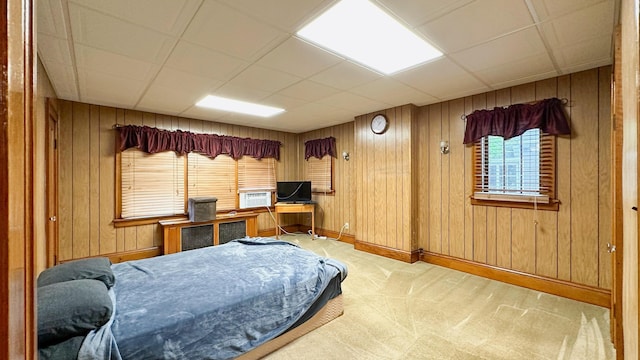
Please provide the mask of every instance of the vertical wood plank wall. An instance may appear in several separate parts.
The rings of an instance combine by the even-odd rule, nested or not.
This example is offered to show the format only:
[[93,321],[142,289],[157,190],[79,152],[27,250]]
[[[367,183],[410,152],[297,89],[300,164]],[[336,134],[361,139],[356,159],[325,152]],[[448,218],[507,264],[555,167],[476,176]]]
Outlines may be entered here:
[[[432,105],[421,107],[418,116],[418,171],[413,178],[418,184],[418,229],[419,247],[431,253],[446,255],[503,268],[605,289],[611,288],[611,259],[606,247],[611,238],[611,132],[610,91],[611,67],[590,70]],[[465,123],[460,117],[475,110],[539,100],[551,97],[569,99],[568,113],[572,130],[572,136],[557,138],[557,196],[561,203],[559,212],[480,206],[471,206],[469,200],[471,192],[471,148],[462,144]],[[440,154],[439,143],[442,139],[450,142],[450,154]]]
[[[375,113],[359,116],[352,122],[305,133],[300,135],[64,101],[61,102],[60,156],[60,255],[63,260],[79,257],[140,249],[160,245],[162,238],[157,224],[115,229],[112,224],[115,203],[114,172],[115,133],[112,124],[133,124],[283,141],[282,158],[278,166],[278,180],[296,180],[304,177],[304,140],[336,136],[338,155],[334,169],[335,195],[314,195],[318,202],[317,227],[339,233],[345,221],[351,223],[347,234],[353,234],[358,242],[408,253],[421,248],[426,251],[531,274],[609,289],[611,280],[610,256],[606,251],[611,229],[610,118],[610,66],[421,107],[410,105],[382,110],[390,120],[389,130],[383,135],[372,134],[369,123]],[[558,212],[476,206],[471,206],[471,148],[462,145],[465,124],[460,117],[474,110],[537,100],[550,97],[568,98],[570,105],[567,109],[573,133],[571,137],[562,137],[557,139],[557,193],[561,204]],[[258,217],[259,230],[274,228],[273,221],[266,212]],[[440,140],[449,140],[451,153],[443,156],[438,149]],[[295,216],[290,220],[310,225],[310,219]],[[350,162],[343,161],[341,151],[350,152]]]
[[376,135],[371,131],[370,121],[377,112],[356,117],[354,130],[355,144],[355,180],[356,197],[355,202],[355,230],[356,242],[366,243],[381,248],[395,249],[407,254],[417,249],[418,242],[414,232],[414,210],[416,187],[413,176],[413,168],[417,163],[414,147],[417,143],[412,140],[417,109],[414,105],[406,105],[381,111],[385,113],[389,121],[389,128],[384,134]]
[[[342,234],[353,234],[355,215],[355,204],[354,172],[357,156],[354,146],[354,122],[343,124],[301,134],[299,140],[301,171],[300,178],[304,178],[306,171],[307,163],[304,158],[305,141],[324,138],[332,136],[336,138],[336,146],[337,156],[334,160],[333,176],[334,194],[313,194],[313,200],[316,201],[315,227],[339,233],[345,223],[350,223],[349,229],[344,230]],[[350,161],[345,161],[341,155],[344,150],[350,154]],[[309,216],[302,221],[304,225],[311,225]]]
[[[298,135],[290,133],[198,120],[68,101],[60,101],[60,129],[59,148],[60,160],[59,183],[59,248],[61,261],[89,256],[118,253],[161,246],[162,234],[159,225],[155,224],[115,228],[113,222],[115,211],[115,152],[117,132],[112,128],[116,124],[144,125],[171,130],[178,130],[263,139],[278,140],[282,142],[281,157],[277,167],[277,179],[296,180],[299,173]],[[258,217],[258,230],[275,228],[274,223],[268,213],[261,213]]]

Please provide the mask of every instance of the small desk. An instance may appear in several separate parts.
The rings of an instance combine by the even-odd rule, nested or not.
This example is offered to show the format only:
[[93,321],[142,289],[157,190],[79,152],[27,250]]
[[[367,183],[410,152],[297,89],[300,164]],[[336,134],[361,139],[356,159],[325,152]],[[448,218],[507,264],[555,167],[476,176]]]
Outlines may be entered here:
[[287,213],[311,213],[312,223],[311,228],[312,238],[315,238],[315,217],[314,213],[315,205],[314,203],[305,204],[285,203],[275,203],[276,233],[276,238],[278,239],[281,232],[280,227],[280,214]]

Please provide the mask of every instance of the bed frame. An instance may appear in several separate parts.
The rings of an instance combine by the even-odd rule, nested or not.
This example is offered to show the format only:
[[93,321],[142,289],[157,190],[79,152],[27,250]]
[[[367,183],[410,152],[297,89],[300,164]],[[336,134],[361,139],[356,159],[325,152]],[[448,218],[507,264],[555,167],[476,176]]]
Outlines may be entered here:
[[326,324],[342,315],[344,311],[343,302],[343,296],[342,294],[326,302],[328,303],[322,308],[316,314],[307,321],[295,328],[279,336],[238,357],[237,360],[248,360],[259,359],[290,343],[300,337]]

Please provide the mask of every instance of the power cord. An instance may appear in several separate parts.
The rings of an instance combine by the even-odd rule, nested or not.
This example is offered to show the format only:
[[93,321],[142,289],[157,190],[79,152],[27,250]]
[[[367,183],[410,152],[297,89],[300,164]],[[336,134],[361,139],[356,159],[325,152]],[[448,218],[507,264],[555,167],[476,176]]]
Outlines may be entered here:
[[279,228],[282,233],[290,235],[294,235],[293,234],[288,232],[283,228],[279,225],[274,216],[269,206],[265,206],[274,222],[274,223],[278,229]]

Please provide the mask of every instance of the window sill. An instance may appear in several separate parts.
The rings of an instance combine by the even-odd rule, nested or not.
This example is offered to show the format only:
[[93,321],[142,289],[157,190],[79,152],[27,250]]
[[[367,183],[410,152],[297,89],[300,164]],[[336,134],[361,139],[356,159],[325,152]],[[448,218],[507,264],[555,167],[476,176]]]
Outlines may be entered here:
[[[181,221],[189,219],[188,215],[163,216],[157,217],[152,217],[128,219],[114,219],[113,222],[115,228],[121,228],[145,225],[154,224],[158,224],[159,221]],[[260,213],[270,211],[263,207],[258,208],[234,209],[217,211],[217,215],[252,213]],[[274,211],[274,207],[273,205],[268,208],[272,211]]]
[[554,211],[558,211],[559,207],[559,201],[552,199],[545,195],[524,195],[508,194],[496,192],[477,192],[472,195],[471,200],[471,205],[477,205],[514,208],[534,209]]
[[498,207],[513,208],[537,210],[554,211],[559,211],[559,201],[555,199],[551,199],[549,203],[535,203],[527,201],[512,201],[500,200],[478,199],[471,196],[471,205],[485,206]]
[[144,225],[155,224],[162,220],[181,220],[188,219],[188,215],[174,215],[172,216],[146,217],[144,218],[119,219],[114,219],[113,222],[115,228],[122,228],[127,227]]

